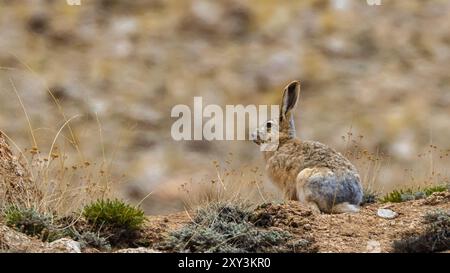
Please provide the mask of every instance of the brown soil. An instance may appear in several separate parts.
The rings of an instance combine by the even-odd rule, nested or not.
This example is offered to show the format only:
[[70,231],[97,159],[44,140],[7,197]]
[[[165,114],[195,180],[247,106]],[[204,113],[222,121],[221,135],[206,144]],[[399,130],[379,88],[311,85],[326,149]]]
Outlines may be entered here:
[[[315,242],[315,248],[320,252],[392,252],[392,241],[400,239],[402,234],[413,234],[420,233],[425,227],[422,221],[422,216],[428,212],[439,209],[450,210],[450,192],[444,192],[434,194],[426,199],[392,204],[382,204],[378,203],[364,206],[358,214],[314,214],[300,203],[294,201],[283,204],[271,204],[259,209],[258,213],[266,215],[265,219],[271,222],[272,228],[278,228],[289,231],[299,239],[312,238]],[[179,228],[190,221],[190,217],[187,212],[163,216],[149,217],[149,227],[146,233],[146,237],[151,239],[151,243],[156,243],[168,232]],[[399,214],[395,219],[385,219],[376,215],[379,208],[388,208]]]

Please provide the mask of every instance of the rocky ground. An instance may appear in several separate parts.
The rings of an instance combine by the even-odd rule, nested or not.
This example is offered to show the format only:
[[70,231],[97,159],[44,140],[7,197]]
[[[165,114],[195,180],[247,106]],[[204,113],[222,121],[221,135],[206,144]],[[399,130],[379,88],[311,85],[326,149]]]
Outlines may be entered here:
[[[326,252],[392,252],[392,242],[400,239],[403,234],[419,234],[425,229],[421,218],[428,212],[439,210],[450,210],[450,192],[443,192],[434,194],[426,199],[392,204],[383,204],[377,203],[364,206],[358,214],[340,214],[336,215],[322,214],[315,214],[297,202],[290,202],[282,204],[268,204],[258,210],[266,214],[272,223],[271,229],[279,229],[288,231],[298,239],[307,239],[314,242],[310,249],[311,251]],[[29,237],[6,226],[0,222],[0,246],[4,251],[15,252],[100,252],[91,248],[81,248],[79,243],[69,239],[61,239],[51,243],[44,243],[37,239]],[[126,253],[154,253],[161,252],[153,248],[170,232],[178,229],[190,222],[195,213],[187,211],[165,216],[150,216],[144,232],[144,236],[149,245],[148,247],[121,249],[114,249],[113,252]],[[378,209],[389,209],[397,214],[392,220],[378,216]]]
[[[450,192],[436,193],[427,199],[393,204],[384,204],[376,203],[363,207],[358,214],[340,214],[336,215],[324,214],[314,214],[300,203],[294,201],[283,204],[272,204],[261,210],[271,215],[276,229],[286,230],[301,238],[312,238],[315,242],[315,246],[319,252],[392,252],[392,242],[399,239],[401,234],[412,233],[420,233],[423,229],[422,216],[428,212],[440,209],[450,210]],[[148,232],[154,238],[159,238],[163,233],[173,230],[190,221],[191,217],[188,212],[162,217],[150,217]],[[379,208],[387,208],[398,214],[394,219],[386,219],[377,215]]]

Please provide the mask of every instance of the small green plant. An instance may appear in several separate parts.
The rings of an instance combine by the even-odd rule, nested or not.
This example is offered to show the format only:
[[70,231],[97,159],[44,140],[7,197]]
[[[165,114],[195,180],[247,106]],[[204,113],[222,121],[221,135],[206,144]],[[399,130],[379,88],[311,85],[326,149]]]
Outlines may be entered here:
[[22,208],[13,206],[6,209],[4,213],[7,225],[16,229],[28,235],[33,236],[40,237],[44,232],[48,231],[52,223],[52,218],[49,216],[41,214],[32,208]]
[[32,208],[24,208],[15,206],[11,206],[4,211],[4,215],[7,225],[21,232],[31,236],[39,238],[44,241],[53,241],[64,237],[64,231],[58,229],[53,225],[53,216],[43,214]]
[[[157,246],[159,249],[181,252],[199,252],[216,253],[229,252],[236,253],[259,252],[277,252],[290,251],[286,248],[295,246],[288,241],[293,237],[289,232],[278,230],[264,229],[256,227],[250,220],[254,212],[248,206],[237,204],[231,204],[215,203],[203,208],[199,209],[193,222],[176,231],[170,233],[163,242]],[[296,248],[301,245],[295,244]]]
[[111,200],[99,200],[87,206],[83,209],[83,216],[87,223],[89,231],[98,232],[100,236],[108,239],[111,245],[130,245],[139,237],[139,233],[143,226],[146,220],[143,210],[134,207],[120,200]]
[[129,205],[122,201],[115,199],[117,200],[99,200],[91,204],[86,206],[83,211],[83,215],[88,222],[90,224],[96,227],[103,227],[105,226],[115,228],[123,228],[129,230],[139,230],[143,225],[146,219],[142,210]]
[[403,193],[404,195],[405,190],[393,190],[393,191],[385,195],[381,200],[382,203],[392,202],[393,203],[397,203],[405,201],[407,201],[402,198]]
[[443,192],[449,190],[449,188],[450,184],[448,185],[441,185],[431,186],[422,190],[426,196],[429,196],[436,192]]
[[381,200],[382,203],[388,203],[386,202],[397,203],[422,199],[431,195],[436,192],[443,192],[448,190],[448,185],[436,185],[432,186],[423,188],[411,189],[407,189],[395,190],[385,195]]
[[379,193],[371,189],[363,189],[363,199],[361,203],[361,205],[363,205],[372,204],[377,202],[379,198]]
[[393,251],[403,253],[424,253],[445,251],[450,249],[450,211],[437,210],[437,211],[427,213],[424,217],[423,223],[427,225],[425,231],[418,235],[407,235],[393,243]]

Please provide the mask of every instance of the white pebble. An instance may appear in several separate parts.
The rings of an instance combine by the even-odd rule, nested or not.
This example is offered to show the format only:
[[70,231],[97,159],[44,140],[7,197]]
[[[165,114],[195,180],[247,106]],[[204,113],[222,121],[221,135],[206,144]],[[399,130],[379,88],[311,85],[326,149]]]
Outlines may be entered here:
[[397,213],[389,209],[378,209],[377,214],[380,217],[386,219],[393,219],[397,217],[398,215]]

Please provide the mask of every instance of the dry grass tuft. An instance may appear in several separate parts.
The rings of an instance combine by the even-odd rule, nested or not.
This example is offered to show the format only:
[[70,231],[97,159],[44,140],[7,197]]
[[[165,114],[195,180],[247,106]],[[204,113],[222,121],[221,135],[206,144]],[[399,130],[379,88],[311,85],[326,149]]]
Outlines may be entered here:
[[213,177],[209,177],[197,183],[193,182],[183,184],[180,189],[184,194],[184,202],[187,209],[194,209],[216,203],[249,203],[257,205],[263,203],[274,200],[276,195],[267,191],[264,185],[264,173],[258,167],[248,166],[234,166],[233,161],[233,154],[229,153],[227,158],[221,163],[216,160],[212,162],[216,175]]
[[361,135],[355,136],[350,128],[346,136],[341,136],[346,148],[343,154],[356,166],[360,174],[365,193],[369,196],[376,196],[380,190],[380,181],[379,183],[380,172],[384,164],[389,163],[389,156],[377,150],[378,151],[373,152],[366,148],[363,142],[365,136]]
[[[7,134],[0,130],[0,208],[4,209],[11,206],[32,209],[40,213],[63,217],[75,212],[79,212],[82,207],[95,200],[114,197],[111,190],[113,180],[110,173],[112,162],[106,162],[105,155],[100,162],[91,161],[85,158],[75,132],[69,124],[80,115],[68,118],[58,101],[54,97],[51,91],[47,88],[50,95],[54,98],[54,102],[62,117],[63,124],[56,132],[50,143],[38,144],[39,140],[35,137],[35,132],[25,106],[12,80],[10,80],[28,124],[32,147],[28,149],[21,149]],[[100,143],[103,149],[103,136],[100,122],[97,117]],[[16,156],[10,144],[14,145],[14,149],[20,156]],[[76,151],[75,155],[72,150]]]
[[9,145],[5,134],[0,133],[0,191],[1,207],[15,206],[25,208],[32,208],[40,212],[64,216],[76,211],[92,201],[101,198],[109,198],[112,194],[111,189],[112,179],[108,174],[106,166],[102,164],[92,163],[88,161],[72,163],[66,155],[54,145],[50,158],[43,157],[41,152],[36,147],[21,153],[20,158],[16,157]]
[[365,195],[364,197],[365,203],[371,203],[377,200],[379,196],[393,192],[399,196],[401,192],[395,189],[391,190],[385,188],[386,184],[395,185],[399,185],[395,188],[422,189],[435,189],[443,187],[450,184],[450,177],[445,167],[448,166],[449,150],[439,148],[435,145],[429,145],[424,152],[419,154],[414,164],[415,168],[405,169],[405,174],[403,180],[399,181],[384,181],[380,180],[382,172],[388,170],[385,168],[391,168],[391,156],[382,152],[377,148],[376,151],[370,151],[363,141],[365,137],[362,135],[355,136],[351,128],[345,136],[341,136],[346,148],[343,153],[357,168],[360,173]]

